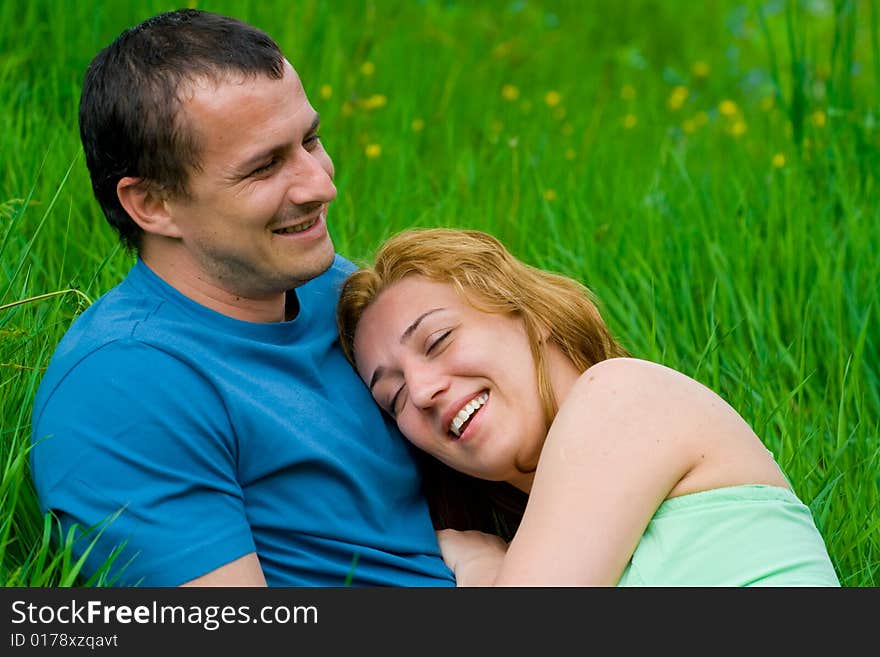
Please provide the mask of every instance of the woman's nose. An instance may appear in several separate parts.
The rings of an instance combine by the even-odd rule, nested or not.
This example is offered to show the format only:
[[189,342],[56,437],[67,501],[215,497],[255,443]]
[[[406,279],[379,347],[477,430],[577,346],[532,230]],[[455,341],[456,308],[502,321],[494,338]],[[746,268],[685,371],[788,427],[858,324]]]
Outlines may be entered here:
[[428,408],[435,404],[444,391],[448,388],[448,377],[434,368],[426,365],[422,365],[412,368],[406,375],[407,383],[411,400],[419,408]]

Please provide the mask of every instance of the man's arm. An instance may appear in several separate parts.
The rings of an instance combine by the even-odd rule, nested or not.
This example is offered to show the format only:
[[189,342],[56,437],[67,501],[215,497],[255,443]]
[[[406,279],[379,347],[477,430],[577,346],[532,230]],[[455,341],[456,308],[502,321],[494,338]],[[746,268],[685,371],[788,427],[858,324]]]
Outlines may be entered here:
[[206,574],[184,583],[180,586],[189,587],[265,587],[266,583],[264,575],[257,556],[255,552],[251,552]]
[[[176,586],[229,566],[255,550],[240,483],[237,479],[236,445],[223,404],[210,382],[182,361],[148,346],[128,340],[111,343],[80,360],[65,376],[35,418],[35,445],[32,451],[32,471],[43,509],[55,511],[63,521],[65,533],[75,524],[81,528],[101,527],[100,534],[88,534],[96,539],[82,570],[87,577],[98,570],[117,549],[122,549],[111,566],[111,578],[117,585]],[[90,544],[85,539],[73,545],[78,558]],[[257,580],[244,580],[255,584],[265,582],[257,564]]]

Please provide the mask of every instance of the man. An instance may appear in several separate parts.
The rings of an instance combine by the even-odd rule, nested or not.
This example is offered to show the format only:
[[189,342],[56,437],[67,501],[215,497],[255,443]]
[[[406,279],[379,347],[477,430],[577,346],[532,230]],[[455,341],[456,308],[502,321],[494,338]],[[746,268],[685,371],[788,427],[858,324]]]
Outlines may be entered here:
[[60,342],[38,391],[33,412],[32,472],[42,507],[82,533],[74,552],[87,555],[85,574],[109,567],[111,582],[121,585],[383,585],[430,586],[454,584],[441,559],[410,449],[376,407],[337,346],[334,313],[339,283],[354,267],[335,254],[327,225],[327,209],[336,194],[333,165],[318,136],[318,118],[295,71],[269,36],[239,20],[195,10],[181,10],[156,16],[122,34],[93,60],[86,73],[80,107],[80,130],[94,192],[110,224],[139,258],[125,280],[85,311]]

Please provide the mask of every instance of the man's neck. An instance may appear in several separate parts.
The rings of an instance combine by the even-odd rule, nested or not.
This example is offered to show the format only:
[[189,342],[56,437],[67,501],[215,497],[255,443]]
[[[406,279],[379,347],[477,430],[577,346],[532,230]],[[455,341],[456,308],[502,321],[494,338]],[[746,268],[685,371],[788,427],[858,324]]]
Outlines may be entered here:
[[164,281],[195,302],[219,313],[239,320],[257,323],[270,323],[292,319],[299,312],[295,294],[290,296],[290,304],[288,304],[288,294],[284,292],[255,297],[239,294],[214,280],[188,260],[158,257],[154,254],[142,253],[140,257],[147,266]]

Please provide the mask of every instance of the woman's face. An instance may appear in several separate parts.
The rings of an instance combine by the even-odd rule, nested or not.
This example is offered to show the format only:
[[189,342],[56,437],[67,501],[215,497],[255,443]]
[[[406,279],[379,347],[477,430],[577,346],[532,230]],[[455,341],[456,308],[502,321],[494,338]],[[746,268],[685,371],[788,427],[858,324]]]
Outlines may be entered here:
[[527,490],[533,476],[521,474],[516,465],[533,470],[547,433],[536,378],[536,371],[523,321],[516,316],[488,313],[475,309],[448,284],[434,282],[419,276],[410,276],[385,289],[363,314],[354,339],[357,371],[380,406],[394,417],[402,433],[415,445],[453,468],[479,478],[507,481]]

